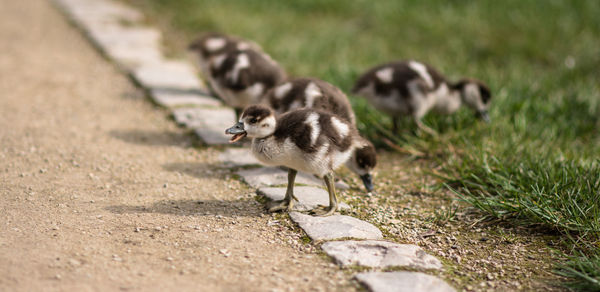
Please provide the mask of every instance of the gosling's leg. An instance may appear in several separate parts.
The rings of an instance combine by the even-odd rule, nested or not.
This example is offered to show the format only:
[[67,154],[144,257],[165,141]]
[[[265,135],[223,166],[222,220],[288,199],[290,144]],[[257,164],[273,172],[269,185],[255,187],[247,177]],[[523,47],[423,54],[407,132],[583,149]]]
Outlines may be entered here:
[[397,120],[400,118],[396,117],[392,117],[392,122],[393,122],[392,126],[392,130],[393,134],[397,135],[399,130],[398,125],[399,121]]
[[296,170],[289,168],[288,171],[288,183],[285,196],[283,200],[274,201],[270,202],[267,206],[269,212],[274,212],[284,210],[292,211],[294,204],[294,199],[297,200],[293,193],[293,190],[295,179],[297,172]]
[[325,212],[321,214],[318,214],[321,212],[315,212],[316,215],[322,217],[329,216],[336,212],[338,208],[338,204],[336,195],[334,179],[333,173],[329,173],[324,176],[324,180],[328,190],[329,196],[330,206],[324,210]]

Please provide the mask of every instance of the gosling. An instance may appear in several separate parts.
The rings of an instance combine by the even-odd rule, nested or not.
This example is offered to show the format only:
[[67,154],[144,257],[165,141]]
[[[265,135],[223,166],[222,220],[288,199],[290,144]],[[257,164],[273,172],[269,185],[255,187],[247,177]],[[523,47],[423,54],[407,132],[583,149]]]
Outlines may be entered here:
[[257,45],[251,42],[242,40],[236,37],[230,37],[222,35],[211,35],[192,43],[191,48],[197,50],[200,61],[200,66],[215,93],[228,105],[234,108],[238,119],[241,110],[250,105],[259,103],[265,92],[286,78],[286,74],[282,67],[269,56]]
[[203,76],[212,85],[210,70],[212,63],[217,56],[222,56],[227,52],[238,50],[242,50],[251,49],[255,51],[262,52],[262,48],[257,44],[251,41],[240,38],[240,37],[228,35],[216,32],[210,32],[202,35],[191,43],[188,48],[188,50],[194,53]]
[[464,104],[475,111],[477,116],[483,120],[489,122],[488,108],[491,97],[490,89],[482,82],[474,79],[463,79],[455,83],[451,83],[441,74],[431,66],[413,60],[392,62],[374,67],[359,77],[354,86],[352,92],[357,95],[365,97],[375,108],[391,116],[393,123],[393,132],[398,133],[398,121],[401,116],[410,115],[420,129],[435,136],[435,131],[422,123],[422,118],[431,110],[444,114],[451,114],[458,110],[460,106]]
[[[283,83],[268,91],[263,98],[263,104],[267,105],[273,109],[277,115],[293,110],[301,108],[312,108],[326,111],[332,113],[354,125],[356,124],[355,114],[347,97],[339,88],[325,81],[314,78],[294,78]],[[374,191],[372,171],[376,165],[377,160],[377,156],[375,148],[371,142],[357,135],[357,146],[352,154],[352,157],[346,162],[346,166],[353,172],[359,176],[368,192]]]
[[284,210],[292,211],[295,197],[293,192],[295,178],[298,170],[313,174],[323,178],[329,194],[329,207],[321,212],[315,211],[318,216],[328,216],[337,211],[338,205],[334,181],[334,170],[346,162],[351,156],[359,141],[357,138],[358,134],[355,128],[351,123],[328,112],[307,108],[299,109],[283,114],[277,118],[271,108],[261,105],[253,105],[244,110],[238,123],[224,132],[233,136],[229,142],[236,142],[246,136],[252,139],[252,153],[260,161],[268,165],[279,166],[284,166],[288,168],[288,183],[284,200],[272,202],[268,207],[269,212]]

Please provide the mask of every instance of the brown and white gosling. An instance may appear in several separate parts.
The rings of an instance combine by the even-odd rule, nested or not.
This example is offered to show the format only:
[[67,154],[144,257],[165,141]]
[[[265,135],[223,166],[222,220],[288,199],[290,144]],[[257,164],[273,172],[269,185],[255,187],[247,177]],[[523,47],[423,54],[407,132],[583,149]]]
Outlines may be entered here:
[[[277,115],[293,110],[301,108],[312,108],[329,112],[355,125],[355,116],[350,103],[346,95],[340,89],[333,85],[320,79],[312,78],[294,78],[283,83],[273,88],[267,92],[263,98],[263,103],[271,107]],[[350,170],[359,176],[368,192],[372,192],[374,188],[373,183],[372,171],[376,165],[377,160],[377,156],[375,148],[371,142],[357,135],[357,146],[354,150],[351,157],[345,164]]]
[[334,170],[346,162],[351,156],[354,149],[359,141],[357,138],[358,134],[355,128],[351,123],[332,114],[324,111],[306,108],[291,111],[276,118],[274,112],[268,107],[261,105],[254,105],[245,109],[238,123],[226,130],[226,134],[234,135],[229,142],[235,142],[246,136],[252,139],[252,153],[259,160],[268,165],[288,167],[288,184],[284,200],[274,202],[269,206],[269,213],[281,210],[292,210],[295,198],[293,191],[297,170],[316,175],[324,179],[329,195],[329,207],[319,216],[329,216],[337,210],[338,205],[333,177]]
[[215,57],[220,56],[230,51],[251,49],[257,51],[262,52],[262,48],[257,44],[251,41],[240,38],[240,37],[228,35],[216,32],[209,32],[202,35],[191,43],[188,48],[191,52],[195,53],[196,58],[202,74],[211,85],[213,83],[209,80],[211,77],[210,71],[211,63]]
[[285,79],[286,75],[282,68],[256,44],[235,37],[213,34],[198,40],[191,45],[192,50],[198,50],[200,66],[215,93],[228,105],[234,108],[238,117],[241,110],[250,105],[259,103],[262,96],[271,88]]
[[429,65],[412,60],[398,61],[377,66],[369,70],[358,78],[353,88],[353,93],[364,97],[377,109],[391,116],[393,120],[393,130],[396,134],[398,130],[398,119],[402,116],[411,115],[418,127],[424,131],[435,135],[435,131],[422,123],[421,119],[431,110],[444,114],[450,114],[456,111],[463,104],[474,110],[479,118],[489,123],[488,109],[491,96],[490,90],[483,82],[473,79],[463,79],[455,83],[451,83],[439,72]]

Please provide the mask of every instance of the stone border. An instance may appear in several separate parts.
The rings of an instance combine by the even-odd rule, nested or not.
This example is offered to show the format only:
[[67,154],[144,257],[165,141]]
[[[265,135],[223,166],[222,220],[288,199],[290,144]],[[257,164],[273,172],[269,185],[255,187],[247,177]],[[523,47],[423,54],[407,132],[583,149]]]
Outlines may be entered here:
[[[175,121],[179,124],[192,130],[206,145],[228,145],[228,140],[223,131],[234,122],[235,116],[233,109],[224,107],[219,100],[207,94],[208,90],[198,77],[194,66],[187,61],[166,59],[161,52],[161,31],[142,25],[143,13],[122,3],[109,0],[53,0],[108,59],[114,62],[147,92],[153,102],[171,110]],[[383,236],[380,230],[370,223],[346,215],[335,215],[328,217],[315,217],[292,211],[289,217],[297,224],[315,241],[326,241],[321,248],[341,266],[358,266],[378,268],[389,267],[407,267],[415,269],[441,269],[442,265],[438,260],[415,245],[402,245],[381,240]],[[456,291],[444,281],[434,276],[415,272],[370,272],[356,275],[356,279],[372,291]],[[252,170],[241,170],[237,172],[258,193],[272,199],[280,197],[286,189],[270,187],[287,183],[284,171],[274,168],[259,168]],[[297,193],[302,197],[297,205],[303,211],[324,202],[322,197],[326,195],[321,183],[312,176],[305,174],[298,174],[298,183],[310,185],[307,187],[296,187]],[[248,156],[249,152],[239,148],[228,148],[218,157],[225,167],[257,166],[261,164]],[[338,188],[348,188],[343,182],[337,182]],[[352,238],[367,241],[334,240]],[[242,159],[236,159],[235,155],[242,155]],[[341,208],[351,208],[344,203]]]

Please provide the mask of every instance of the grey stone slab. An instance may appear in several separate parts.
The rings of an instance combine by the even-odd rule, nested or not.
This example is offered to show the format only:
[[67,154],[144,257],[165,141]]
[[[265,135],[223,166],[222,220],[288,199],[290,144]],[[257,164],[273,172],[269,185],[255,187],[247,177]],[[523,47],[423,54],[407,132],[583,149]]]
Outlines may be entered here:
[[120,25],[108,24],[99,24],[93,26],[88,29],[88,34],[95,42],[101,46],[114,46],[145,47],[150,46],[158,48],[160,47],[161,38],[161,34],[157,29],[145,27],[128,27]]
[[[287,171],[274,167],[267,167],[269,168],[264,168],[238,171],[238,173],[244,180],[248,184],[255,188],[272,186],[287,185]],[[312,175],[301,172],[298,172],[295,181],[296,184],[302,184],[312,186],[324,186],[323,180]],[[335,184],[337,189],[347,189],[347,184],[343,183],[343,181],[339,181]]]
[[[296,186],[294,189],[294,195],[298,198],[298,202],[295,202],[294,207],[294,211],[306,211],[314,209],[320,205],[325,206],[329,206],[329,196],[327,191],[321,188],[305,186]],[[264,187],[257,190],[257,194],[263,195],[271,200],[281,200],[285,197],[286,187]],[[345,203],[341,202],[339,204],[339,210],[345,210],[350,209],[350,206]]]
[[[251,186],[255,188],[280,185],[287,185],[287,178],[288,172],[279,168],[273,167],[265,167],[261,168],[241,170],[236,173],[241,176],[243,180]],[[320,180],[314,176],[299,172],[296,177],[295,182],[296,184],[300,184],[318,186],[322,184]]]
[[193,108],[179,108],[173,110],[173,116],[176,122],[181,125],[194,130],[196,135],[207,144],[212,145],[218,145],[229,144],[230,136],[225,134],[225,129],[226,129],[232,126],[235,120],[235,112],[229,108],[205,108],[195,107]]
[[[159,42],[155,40],[156,44],[150,45],[148,41],[157,36],[151,36],[156,33],[142,32],[143,33],[135,32],[136,36],[130,34],[126,37],[121,37],[121,40],[129,40],[127,43],[114,41],[114,31],[118,29],[123,30],[130,29],[137,32],[136,27],[129,27],[124,24],[125,22],[134,23],[139,22],[143,19],[143,15],[138,11],[116,1],[98,0],[54,0],[90,37],[104,52],[108,56],[122,66],[128,69],[136,68],[142,64],[158,62],[162,60],[162,54],[159,47]],[[140,45],[141,38],[146,38],[144,45]],[[112,39],[110,42],[106,38]]]
[[133,70],[133,77],[143,86],[149,89],[166,89],[189,90],[202,90],[204,87],[199,79],[193,66],[186,62],[180,61],[165,61],[156,63],[143,64],[139,67]]
[[70,15],[71,19],[81,28],[85,31],[88,32],[95,27],[99,25],[120,25],[121,20],[117,17],[110,16],[98,15],[79,13],[75,13]]
[[201,117],[199,117],[202,112],[202,108],[192,107],[187,108],[177,108],[172,111],[173,117],[175,121],[178,125],[193,129],[201,124]]
[[324,217],[316,217],[296,212],[291,212],[290,215],[291,219],[299,225],[307,234],[311,239],[316,241],[327,240],[333,240],[343,238],[368,239],[382,239],[383,237],[381,232],[378,228],[371,224],[353,217],[342,215],[335,215]]
[[340,179],[338,179],[335,183],[336,189],[341,190],[346,190],[350,188],[350,186],[344,181]]
[[228,145],[230,137],[223,134],[222,131],[218,131],[212,127],[208,127],[204,128],[200,127],[195,129],[194,130],[195,135],[207,145]]
[[162,106],[172,108],[187,106],[210,106],[215,107],[223,105],[220,101],[212,97],[203,94],[197,91],[185,91],[170,89],[153,89],[150,91],[150,95],[154,102]]
[[192,107],[187,107],[185,108],[181,108],[173,109],[172,113],[176,123],[188,128],[194,128],[211,126],[223,133],[223,135],[229,139],[231,137],[225,135],[225,130],[230,127],[235,123],[235,113],[232,109],[223,107],[212,108]]
[[327,254],[335,259],[337,263],[343,266],[357,265],[361,266],[382,268],[389,267],[407,267],[419,269],[442,269],[442,264],[438,259],[428,254],[418,246],[409,244],[400,244],[384,241],[336,241],[322,244],[322,248]]
[[120,65],[128,69],[132,70],[146,64],[155,63],[159,63],[164,61],[162,53],[158,47],[139,47],[137,48],[129,46],[117,45],[112,45],[108,46],[103,46],[102,49],[106,55],[115,61]]
[[219,160],[227,166],[241,166],[258,165],[262,165],[253,155],[249,149],[245,148],[227,148],[226,150],[219,154]]
[[229,144],[230,136],[225,134],[225,130],[233,125],[233,121],[235,121],[235,112],[229,108],[196,108],[197,117],[199,122],[194,128],[194,131],[197,136],[208,145],[224,145]]
[[165,62],[164,61],[160,47],[160,41],[161,37],[160,32],[154,29],[143,27],[125,27],[120,24],[110,23],[97,23],[89,26],[87,32],[89,36],[98,47],[107,55],[121,65],[129,69],[134,69],[143,65]]
[[188,128],[193,129],[195,134],[205,143],[209,145],[218,145],[229,144],[229,136],[225,134],[225,130],[233,125],[235,118],[235,112],[229,108],[206,108],[195,107],[191,108],[179,108],[173,110],[173,117],[178,124]]
[[76,19],[83,22],[90,19],[115,19],[123,21],[136,22],[143,20],[143,15],[138,11],[124,4],[115,1],[101,0],[56,0],[54,1],[64,8],[67,13]]
[[453,292],[456,290],[445,282],[437,277],[417,272],[412,272],[400,271],[398,272],[371,272],[356,274],[356,279],[364,285],[371,291],[376,292]]

